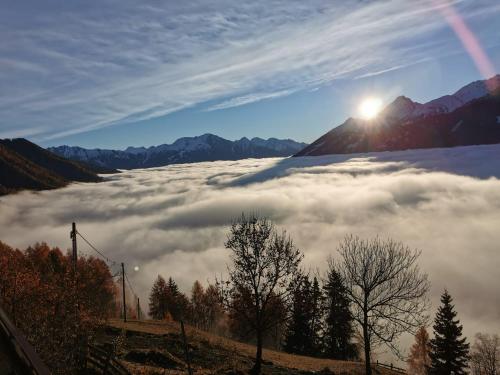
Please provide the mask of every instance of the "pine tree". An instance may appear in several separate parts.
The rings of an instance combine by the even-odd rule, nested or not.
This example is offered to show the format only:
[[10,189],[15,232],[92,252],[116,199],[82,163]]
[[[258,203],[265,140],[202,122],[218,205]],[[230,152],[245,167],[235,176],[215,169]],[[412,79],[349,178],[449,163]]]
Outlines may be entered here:
[[150,309],[150,314],[153,319],[161,320],[166,318],[168,316],[172,317],[172,319],[177,321],[185,317],[189,309],[189,300],[184,294],[180,292],[176,283],[171,277],[166,282],[163,277],[159,275],[152,288],[150,295],[149,307]]
[[149,311],[150,316],[154,319],[160,320],[164,319],[168,312],[166,295],[167,293],[167,285],[165,279],[159,275],[154,283],[150,294],[149,301]]
[[446,290],[441,297],[441,305],[438,310],[433,328],[435,337],[430,341],[431,349],[430,355],[431,361],[430,373],[433,375],[463,375],[467,373],[467,369],[469,357],[469,345],[466,341],[465,337],[462,338],[462,326],[457,318],[457,314],[452,303],[452,299]]
[[285,351],[296,354],[318,356],[320,349],[320,335],[322,324],[322,303],[323,295],[316,276],[311,283],[309,276],[303,276],[300,286],[294,293],[293,302],[292,316],[287,328],[284,347]]
[[313,277],[313,282],[311,287],[310,306],[310,325],[309,329],[311,346],[309,351],[307,354],[314,356],[318,356],[321,351],[321,341],[320,334],[322,330],[323,311],[322,306],[324,297],[318,281],[317,277]]
[[178,287],[176,283],[171,276],[169,277],[166,288],[166,293],[165,298],[168,312],[169,312],[174,320],[177,321],[188,318],[187,314],[189,310],[189,300],[184,294],[180,292]]
[[311,316],[310,312],[311,308],[310,301],[311,303],[311,284],[307,276],[303,276],[299,286],[294,292],[293,299],[292,315],[287,327],[287,331],[285,337],[285,341],[284,348],[286,352],[297,354],[307,354],[310,350],[312,346],[310,330],[310,324]]
[[410,353],[409,357],[407,361],[408,367],[408,375],[427,375],[431,364],[430,355],[429,357],[430,346],[429,335],[425,327],[423,325],[417,332],[415,336],[415,342],[410,349]]
[[327,275],[327,279],[323,287],[325,295],[324,308],[326,312],[325,327],[323,336],[324,354],[327,358],[342,360],[354,359],[358,356],[356,345],[351,341],[354,334],[352,313],[349,308],[350,304],[342,278],[332,265]]

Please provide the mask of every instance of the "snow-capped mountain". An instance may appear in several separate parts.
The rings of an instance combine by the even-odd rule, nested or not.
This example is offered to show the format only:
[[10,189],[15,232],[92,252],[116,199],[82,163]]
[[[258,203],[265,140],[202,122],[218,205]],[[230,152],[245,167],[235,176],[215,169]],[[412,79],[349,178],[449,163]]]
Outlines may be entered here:
[[350,118],[339,126],[333,129],[299,152],[296,156],[320,155],[327,154],[398,150],[417,148],[448,147],[466,145],[500,143],[500,74],[487,80],[472,82],[451,95],[446,95],[423,104],[415,102],[405,96],[400,96],[382,110],[375,120],[367,120]]
[[148,147],[129,147],[123,150],[89,149],[72,146],[61,146],[48,148],[52,152],[69,159],[86,162],[92,165],[109,168],[128,169],[154,167],[182,163],[221,160],[235,160],[247,158],[255,158],[285,156],[290,156],[304,148],[308,144],[296,142],[290,139],[282,140],[271,138],[266,140],[259,138],[249,139],[245,137],[235,141],[230,141],[212,134],[206,134],[196,137],[186,137],[177,139],[174,143]]
[[482,80],[473,82],[463,87],[451,95],[446,95],[423,104],[414,102],[410,99],[403,96],[396,98],[396,100],[387,106],[383,113],[391,114],[395,118],[402,120],[409,120],[417,118],[430,116],[438,114],[449,113],[462,106],[476,99],[483,97],[500,88],[500,75],[497,75],[487,80]]

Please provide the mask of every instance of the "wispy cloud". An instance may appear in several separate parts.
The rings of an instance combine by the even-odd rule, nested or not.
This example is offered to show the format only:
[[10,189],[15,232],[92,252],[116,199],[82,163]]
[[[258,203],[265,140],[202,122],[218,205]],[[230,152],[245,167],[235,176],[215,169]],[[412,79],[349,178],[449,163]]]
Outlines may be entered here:
[[283,90],[279,91],[270,93],[255,93],[247,95],[237,97],[227,100],[215,105],[208,107],[205,111],[211,111],[225,109],[244,105],[268,99],[271,99],[289,95],[295,91],[291,90]]
[[[221,0],[183,3],[165,2],[138,2],[125,0],[78,4],[73,3],[43,4],[36,2],[0,4],[0,32],[5,36],[0,47],[2,59],[0,74],[0,93],[0,136],[20,134],[46,139],[126,122],[153,118],[208,101],[225,100],[210,109],[221,109],[278,96],[283,93],[316,87],[340,77],[352,77],[393,69],[430,56],[438,56],[460,47],[448,33],[439,33],[446,25],[437,9],[439,2],[392,0],[376,2],[347,1],[343,2],[266,0],[247,3]],[[457,1],[456,10],[471,19],[493,18],[500,12],[499,7],[487,2]],[[426,37],[434,39],[434,44],[425,43]]]

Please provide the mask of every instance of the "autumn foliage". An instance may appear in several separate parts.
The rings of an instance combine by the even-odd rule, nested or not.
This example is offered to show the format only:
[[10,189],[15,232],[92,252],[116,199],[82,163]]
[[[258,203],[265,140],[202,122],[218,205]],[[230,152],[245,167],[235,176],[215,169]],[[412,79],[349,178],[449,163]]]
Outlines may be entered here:
[[98,325],[104,321],[112,310],[114,290],[115,287],[109,269],[102,260],[91,257],[78,259],[76,277],[74,273],[71,255],[64,255],[59,248],[51,248],[44,243],[32,246],[23,251],[12,248],[0,242],[0,304],[14,323],[24,334],[47,365],[56,373],[73,373],[86,348],[85,344],[91,337]]
[[430,352],[430,340],[429,335],[425,327],[423,325],[417,332],[415,336],[415,342],[410,349],[410,353],[409,357],[407,361],[409,375],[426,375],[429,373],[429,369],[431,365]]

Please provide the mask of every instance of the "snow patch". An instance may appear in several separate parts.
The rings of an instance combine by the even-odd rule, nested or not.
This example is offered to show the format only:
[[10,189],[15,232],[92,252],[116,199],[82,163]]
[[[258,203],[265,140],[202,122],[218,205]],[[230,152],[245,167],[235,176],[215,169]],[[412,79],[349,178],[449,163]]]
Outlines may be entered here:
[[456,125],[452,128],[452,132],[454,132],[462,125],[463,121],[464,120],[460,120],[461,121],[457,122],[457,124],[454,124]]

